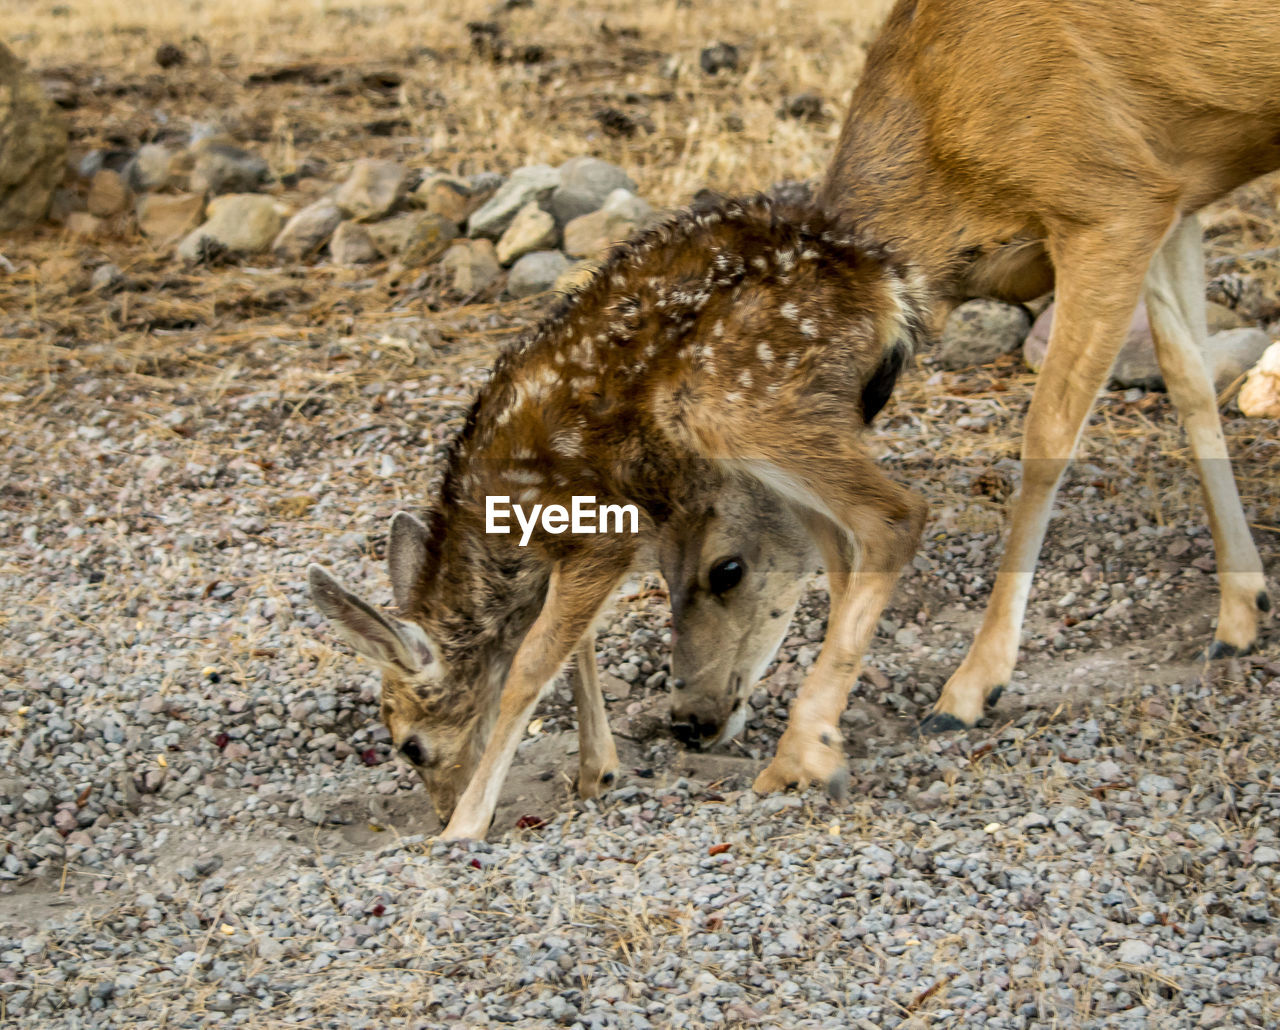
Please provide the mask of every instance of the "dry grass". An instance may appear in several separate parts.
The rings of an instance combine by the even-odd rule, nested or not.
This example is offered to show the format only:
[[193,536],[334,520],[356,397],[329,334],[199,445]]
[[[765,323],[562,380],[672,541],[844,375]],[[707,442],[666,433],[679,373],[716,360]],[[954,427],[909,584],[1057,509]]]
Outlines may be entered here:
[[[42,72],[94,70],[146,93],[148,85],[172,94],[174,83],[199,82],[198,96],[175,105],[236,132],[250,126],[256,139],[266,131],[267,157],[280,167],[301,150],[350,159],[366,149],[334,151],[324,145],[326,121],[364,103],[386,115],[386,97],[353,97],[333,109],[301,110],[295,105],[256,113],[244,80],[255,74],[316,61],[328,71],[397,69],[404,77],[393,106],[407,123],[400,149],[448,171],[468,172],[541,160],[554,163],[585,150],[621,163],[636,174],[643,192],[661,204],[681,202],[699,188],[746,189],[819,174],[838,130],[838,119],[862,65],[863,49],[891,0],[869,0],[855,4],[766,0],[740,4],[617,3],[537,5],[501,14],[506,36],[513,44],[541,46],[546,56],[534,64],[469,59],[468,23],[494,17],[489,0],[463,0],[458,4],[319,3],[300,0],[191,3],[30,4],[19,0],[2,0],[0,14],[10,45]],[[717,39],[742,47],[740,72],[711,78],[698,69],[699,50]],[[786,96],[810,90],[824,97],[825,113],[817,124],[777,119],[776,110]],[[594,114],[603,107],[617,107],[648,125],[628,140],[602,134]],[[145,111],[118,111],[98,128],[103,136],[144,127]],[[177,43],[189,56],[189,64],[162,73],[153,60],[158,44]]]

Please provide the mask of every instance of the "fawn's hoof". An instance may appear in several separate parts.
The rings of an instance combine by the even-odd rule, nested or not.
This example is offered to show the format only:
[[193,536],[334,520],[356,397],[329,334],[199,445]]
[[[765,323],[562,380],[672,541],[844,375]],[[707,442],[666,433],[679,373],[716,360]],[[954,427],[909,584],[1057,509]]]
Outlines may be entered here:
[[584,799],[590,799],[598,797],[614,788],[620,779],[620,772],[615,766],[599,772],[590,772],[586,770],[580,770],[575,786],[579,796]]
[[832,798],[841,799],[848,790],[849,774],[838,733],[828,729],[807,740],[787,739],[786,733],[779,743],[779,750],[772,762],[758,775],[752,789],[761,794],[792,789],[802,790],[813,784],[821,784]]
[[483,840],[485,832],[477,832],[474,828],[460,827],[454,827],[452,821],[435,839],[440,842],[462,842],[474,840]]

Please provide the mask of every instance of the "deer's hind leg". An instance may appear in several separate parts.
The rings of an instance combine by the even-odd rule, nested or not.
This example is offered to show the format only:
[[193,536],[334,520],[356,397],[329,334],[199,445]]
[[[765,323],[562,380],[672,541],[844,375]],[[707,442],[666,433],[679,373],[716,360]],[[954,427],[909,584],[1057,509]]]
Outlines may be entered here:
[[1204,360],[1203,343],[1206,329],[1201,232],[1197,218],[1189,215],[1174,229],[1151,263],[1145,283],[1145,293],[1159,361],[1167,388],[1184,424],[1203,489],[1219,570],[1220,610],[1210,658],[1248,652],[1255,642],[1260,615],[1270,609],[1261,563],[1242,510],[1219,417],[1213,384]]
[[966,657],[946,684],[932,712],[919,726],[922,733],[940,733],[971,726],[981,717],[984,705],[1007,686],[1016,662],[1019,639],[1035,566],[1047,528],[1056,492],[1096,397],[1110,371],[1139,298],[1145,271],[1166,227],[1173,222],[1162,212],[1153,212],[1149,221],[1102,226],[1072,233],[1050,246],[1058,277],[1057,306],[1045,362],[1038,377],[1024,426],[1022,482],[1013,504],[1003,558],[980,627]]
[[613,736],[609,726],[598,675],[595,651],[596,633],[592,627],[584,635],[576,648],[572,677],[574,698],[578,721],[579,757],[578,794],[584,798],[593,798],[612,788],[618,780],[619,761]]

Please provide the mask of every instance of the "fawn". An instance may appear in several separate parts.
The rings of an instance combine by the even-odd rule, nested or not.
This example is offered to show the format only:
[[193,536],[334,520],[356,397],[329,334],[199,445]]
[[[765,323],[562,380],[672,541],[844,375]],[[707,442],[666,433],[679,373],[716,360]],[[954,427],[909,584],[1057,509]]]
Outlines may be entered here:
[[532,708],[637,553],[637,541],[622,535],[540,535],[523,551],[481,531],[485,495],[516,493],[562,504],[573,491],[638,504],[653,532],[670,521],[709,463],[748,477],[793,506],[828,569],[832,608],[822,652],[796,698],[776,755],[754,784],[761,792],[818,781],[838,795],[847,779],[837,722],[877,619],[923,528],[925,503],[881,472],[859,442],[866,425],[887,399],[908,355],[957,302],[977,294],[1028,300],[1056,284],[1059,311],[1025,425],[1023,478],[1000,571],[976,642],[922,728],[935,732],[972,724],[1012,673],[1026,598],[1055,490],[1139,298],[1145,292],[1165,381],[1188,430],[1204,489],[1220,567],[1221,604],[1213,655],[1249,649],[1268,604],[1261,564],[1240,505],[1199,342],[1205,332],[1198,208],[1258,174],[1280,167],[1280,74],[1268,58],[1280,45],[1280,11],[1205,0],[1110,5],[1070,0],[901,0],[872,50],[816,204],[800,205],[750,197],[678,217],[616,251],[588,287],[501,359],[451,454],[443,491],[414,561],[402,567],[405,619],[391,620],[343,592],[316,566],[310,575],[316,600],[358,649],[381,663],[392,704],[387,719],[396,743],[446,721],[450,697],[461,691],[499,700],[489,733],[473,724],[466,750],[424,759],[456,764],[454,782],[466,784],[444,832],[447,838],[482,836]]
[[[850,682],[899,571],[915,550],[926,513],[920,496],[890,481],[864,452],[857,431],[884,403],[907,354],[924,335],[926,293],[918,276],[816,209],[793,208],[760,197],[681,215],[616,251],[584,289],[500,359],[450,451],[440,497],[421,531],[403,514],[393,521],[388,563],[401,618],[388,617],[342,589],[317,565],[310,570],[313,597],[344,638],[384,670],[383,714],[397,748],[409,747],[453,838],[481,837],[489,826],[505,774],[541,693],[583,640],[602,605],[660,527],[687,519],[689,499],[701,502],[714,462],[796,502],[825,559],[833,598],[829,634],[811,680]],[[573,494],[639,506],[645,532],[579,535],[538,530],[528,542],[486,532],[487,498],[497,495],[569,507]],[[835,712],[803,689],[776,758],[757,783],[764,789],[819,779],[838,792],[844,765]],[[604,715],[597,698],[579,696],[583,725]]]
[[[723,683],[754,684],[779,648],[814,563],[808,535],[801,521],[751,480],[705,467],[685,487],[681,503],[651,537],[639,560],[658,565],[671,587],[673,626],[672,680],[678,695],[719,696]],[[398,670],[415,661],[411,654],[397,654],[397,648],[418,646],[424,655],[430,645],[418,637],[412,622],[385,616],[347,592],[320,568],[313,567],[310,584],[318,608],[333,621],[340,635],[386,670],[381,709],[399,753],[419,774],[443,823],[447,823],[491,728],[501,688],[514,649],[495,657],[497,664],[483,682],[487,689],[459,689],[428,709]],[[578,794],[593,798],[616,782],[618,759],[597,677],[594,630],[589,628],[575,649],[570,678],[579,721]],[[392,519],[387,552],[395,603],[406,614],[413,610],[415,582],[424,574],[430,531],[410,514],[401,512]],[[731,737],[745,719],[745,704],[735,702],[736,720]]]

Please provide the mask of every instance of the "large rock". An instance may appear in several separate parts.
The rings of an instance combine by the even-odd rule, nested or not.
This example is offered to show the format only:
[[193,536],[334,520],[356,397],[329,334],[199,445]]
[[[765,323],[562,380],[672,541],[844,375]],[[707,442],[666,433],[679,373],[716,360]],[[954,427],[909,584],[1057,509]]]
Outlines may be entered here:
[[175,165],[175,155],[165,146],[152,143],[141,146],[127,168],[126,178],[129,185],[134,191],[143,192],[163,189],[173,184]]
[[202,260],[213,249],[235,254],[253,254],[266,250],[277,236],[290,212],[288,208],[271,197],[258,194],[226,194],[209,202],[206,222],[187,235],[178,246],[179,256],[191,262]]
[[333,200],[349,217],[364,221],[376,220],[388,214],[404,194],[407,183],[406,169],[393,161],[376,159],[360,159],[355,163],[349,176],[334,193]]
[[106,224],[105,220],[86,211],[72,211],[67,216],[64,223],[65,229],[69,237],[79,240],[95,240],[106,234]]
[[314,254],[325,244],[341,222],[343,217],[341,209],[332,200],[322,199],[300,210],[286,223],[272,244],[272,250],[276,257],[283,261],[296,261]]
[[44,218],[54,193],[64,174],[67,149],[67,130],[54,105],[12,52],[0,42],[0,233],[31,224]]
[[622,188],[634,194],[636,185],[623,169],[611,163],[589,156],[570,158],[560,166],[560,185],[552,192],[548,205],[550,211],[561,227],[576,218],[600,209],[614,190]]
[[560,172],[545,164],[525,166],[517,169],[489,200],[472,214],[468,221],[468,234],[473,237],[481,237],[497,240],[512,222],[519,211],[530,202],[542,205],[560,184]]
[[564,227],[564,250],[570,257],[590,259],[598,258],[614,244],[623,241],[653,218],[654,211],[647,202],[624,189],[615,189],[600,209],[574,219]]
[[409,195],[410,202],[434,214],[438,214],[461,226],[469,217],[486,199],[486,194],[473,188],[468,181],[441,174],[428,177]]
[[1270,345],[1256,365],[1250,371],[1248,377],[1240,391],[1237,402],[1242,412],[1249,417],[1280,418],[1280,341]]
[[204,198],[202,194],[182,193],[178,194],[152,194],[141,197],[135,206],[139,230],[149,239],[161,246],[170,246],[201,223],[204,210]]
[[1207,299],[1206,304],[1206,314],[1207,330],[1209,334],[1242,327],[1244,322],[1235,311],[1226,306]]
[[338,226],[329,242],[329,252],[333,262],[340,265],[349,266],[373,262],[379,259],[380,253],[366,226],[355,221],[344,221]]
[[948,316],[935,350],[935,356],[944,369],[958,369],[988,363],[1017,348],[1023,341],[1032,325],[1030,314],[1021,306],[990,299],[974,299],[959,305]]
[[91,183],[86,202],[89,213],[100,218],[109,218],[124,212],[131,202],[131,193],[124,176],[115,170],[104,168],[95,173]]
[[1218,393],[1224,390],[1257,364],[1271,344],[1270,336],[1254,326],[1221,331],[1207,338],[1205,346],[1206,359]]
[[[1163,382],[1155,355],[1145,302],[1140,302],[1131,321],[1127,336],[1112,372],[1111,383],[1116,388],[1140,387],[1150,389],[1162,389]],[[1050,304],[1035,321],[1024,343],[1023,354],[1026,364],[1034,371],[1039,371],[1043,364],[1048,345],[1056,304]]]
[[447,274],[450,287],[457,294],[469,296],[479,293],[493,283],[502,272],[493,242],[486,239],[460,239],[453,242],[440,260],[440,266]]
[[531,201],[521,209],[498,241],[496,249],[498,260],[504,265],[508,265],[525,254],[533,251],[553,249],[558,241],[558,234],[555,218]]
[[535,252],[522,256],[511,268],[508,279],[507,291],[511,296],[519,298],[528,296],[551,289],[560,275],[571,264],[561,252],[552,250]]
[[[1238,322],[1238,317],[1230,310],[1211,302],[1207,306],[1207,336],[1204,347],[1205,360],[1217,389],[1222,390],[1249,368],[1266,347],[1267,337],[1260,330],[1240,327],[1217,329]],[[1165,385],[1157,357],[1145,302],[1141,302],[1135,312],[1124,344],[1113,368],[1109,384],[1118,389],[1135,387],[1163,391]],[[1043,364],[1055,306],[1051,304],[1037,319],[1025,341],[1023,352],[1027,365],[1037,372]]]
[[206,137],[193,146],[194,166],[190,177],[191,189],[213,196],[256,192],[271,179],[268,164],[260,156],[225,141]]
[[1280,318],[1280,247],[1273,247],[1238,255],[1228,255],[1208,261],[1207,271],[1210,277],[1206,289],[1206,296],[1232,309],[1246,322],[1255,323]]
[[441,216],[421,211],[410,211],[368,226],[370,234],[379,250],[386,257],[396,259],[402,267],[413,268],[432,263],[442,255],[459,233],[457,226],[451,221]]

